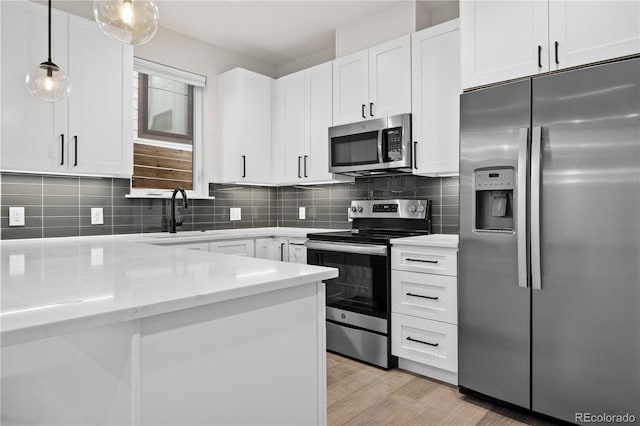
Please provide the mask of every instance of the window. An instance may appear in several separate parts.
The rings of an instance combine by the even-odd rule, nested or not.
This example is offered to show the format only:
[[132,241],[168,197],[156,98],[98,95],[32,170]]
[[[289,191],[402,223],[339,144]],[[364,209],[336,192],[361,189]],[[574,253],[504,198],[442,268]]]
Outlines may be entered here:
[[134,104],[134,156],[134,169],[131,184],[131,194],[161,195],[178,187],[190,191],[192,195],[206,195],[202,182],[197,181],[198,171],[202,164],[202,91],[206,78],[194,74],[135,58],[133,80],[134,86],[133,100]]

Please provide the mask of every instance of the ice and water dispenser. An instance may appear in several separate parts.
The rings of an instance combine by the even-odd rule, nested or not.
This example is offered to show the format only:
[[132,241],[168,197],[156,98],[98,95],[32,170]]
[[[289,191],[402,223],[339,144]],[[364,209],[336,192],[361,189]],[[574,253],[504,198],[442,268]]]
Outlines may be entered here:
[[475,170],[475,227],[477,231],[498,232],[506,232],[513,231],[514,227],[513,216],[513,194],[515,183],[515,174],[513,168],[494,168],[490,169],[479,169]]

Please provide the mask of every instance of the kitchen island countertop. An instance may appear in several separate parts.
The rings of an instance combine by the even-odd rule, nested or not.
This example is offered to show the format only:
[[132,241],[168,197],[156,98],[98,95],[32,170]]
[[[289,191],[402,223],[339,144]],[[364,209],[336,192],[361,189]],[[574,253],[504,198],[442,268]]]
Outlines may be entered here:
[[[47,337],[243,297],[337,277],[336,269],[182,249],[178,246],[155,246],[159,241],[191,239],[186,233],[167,237],[168,234],[140,234],[134,235],[5,241],[1,243],[2,288],[1,323],[2,347]],[[264,229],[241,232],[197,233],[201,238],[235,238],[284,233],[288,235],[294,231]]]

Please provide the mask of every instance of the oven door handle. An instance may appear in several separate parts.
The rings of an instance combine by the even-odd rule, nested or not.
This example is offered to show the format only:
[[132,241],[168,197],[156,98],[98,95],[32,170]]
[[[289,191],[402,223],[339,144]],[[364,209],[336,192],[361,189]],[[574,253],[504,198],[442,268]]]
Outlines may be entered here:
[[387,246],[381,245],[371,245],[363,244],[343,243],[331,242],[307,241],[305,244],[308,249],[337,252],[368,255],[387,256]]

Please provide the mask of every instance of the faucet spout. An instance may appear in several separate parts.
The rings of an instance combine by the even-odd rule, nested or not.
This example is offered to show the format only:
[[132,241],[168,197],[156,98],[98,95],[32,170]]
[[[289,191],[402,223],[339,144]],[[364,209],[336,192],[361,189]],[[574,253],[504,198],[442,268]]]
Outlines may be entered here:
[[182,188],[178,187],[173,191],[171,199],[170,211],[170,215],[169,232],[172,233],[176,233],[176,229],[178,225],[176,219],[176,197],[179,192],[183,199],[184,209],[188,208],[188,199],[186,193]]

